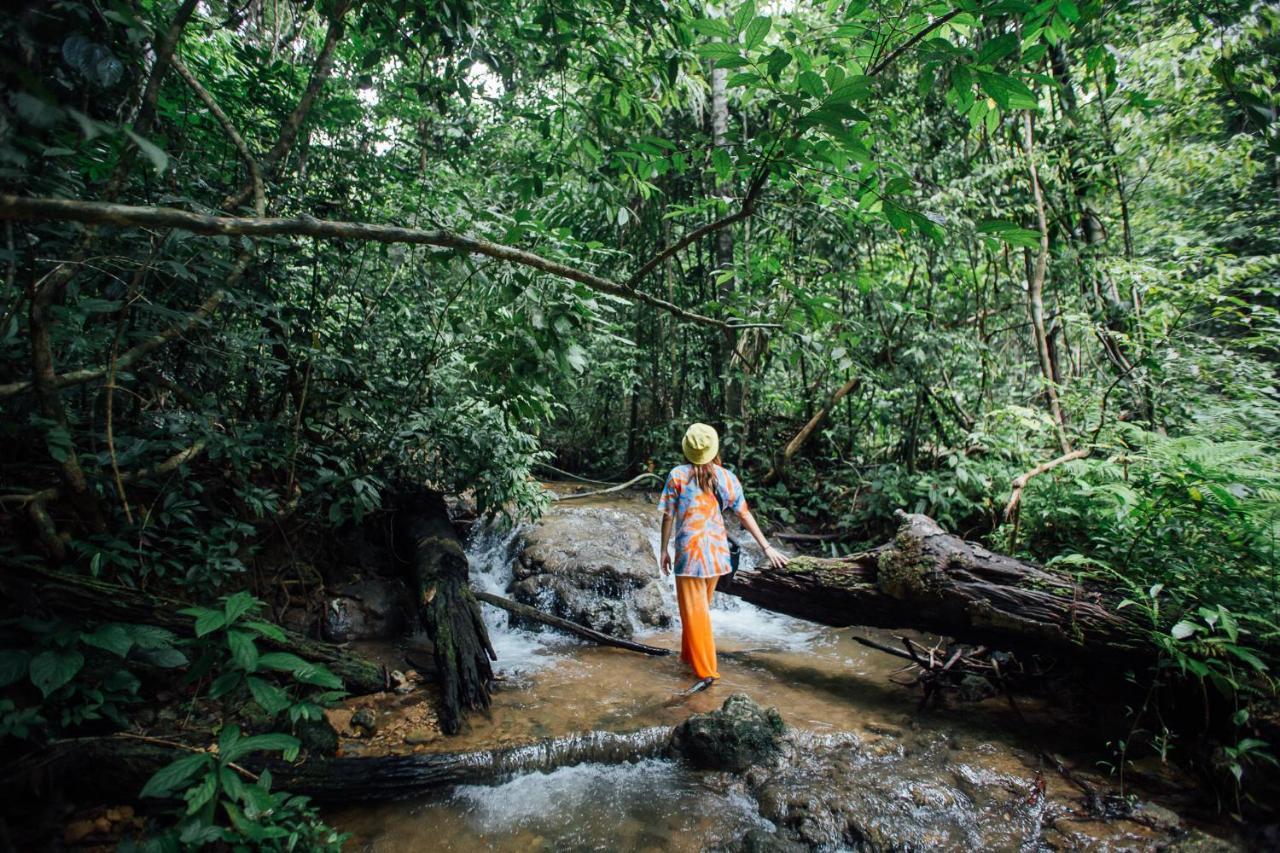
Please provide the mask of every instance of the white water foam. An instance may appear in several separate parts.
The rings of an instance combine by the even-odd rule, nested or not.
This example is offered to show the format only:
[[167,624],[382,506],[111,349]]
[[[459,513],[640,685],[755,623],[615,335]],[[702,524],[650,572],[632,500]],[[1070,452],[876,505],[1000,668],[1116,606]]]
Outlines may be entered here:
[[[558,651],[574,644],[572,640],[557,634],[539,632],[510,626],[510,614],[495,607],[481,603],[481,609],[491,643],[497,656],[494,668],[496,673],[508,676],[526,675],[554,664],[563,658]],[[474,589],[505,597],[509,596],[508,587],[513,579],[512,567],[522,543],[522,529],[518,524],[504,529],[493,523],[479,522],[474,526],[466,546],[471,582]]]
[[772,830],[774,825],[760,816],[757,804],[747,796],[716,792],[701,784],[699,779],[670,760],[648,759],[634,763],[615,765],[589,763],[559,768],[548,773],[525,773],[497,785],[469,785],[456,788],[451,798],[453,804],[462,808],[471,827],[489,838],[522,832],[539,834],[559,849],[609,849],[600,843],[618,844],[620,834],[635,843],[658,825],[667,824],[666,830],[694,830],[699,813],[715,812],[725,840],[754,826]]

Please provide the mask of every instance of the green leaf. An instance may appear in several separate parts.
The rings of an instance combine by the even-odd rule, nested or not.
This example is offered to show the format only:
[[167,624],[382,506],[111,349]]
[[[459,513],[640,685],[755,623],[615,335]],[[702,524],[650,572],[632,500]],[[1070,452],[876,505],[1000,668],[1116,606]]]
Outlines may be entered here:
[[984,220],[977,228],[979,233],[992,235],[1012,246],[1028,248],[1038,248],[1040,244],[1041,234],[1037,231],[1020,227],[1016,223],[1000,220]]
[[822,98],[825,92],[825,86],[820,76],[816,73],[810,70],[802,71],[797,80],[797,84],[802,91],[816,98]]
[[1017,35],[1013,33],[1007,33],[990,40],[983,45],[976,60],[977,65],[992,65],[1018,49],[1020,41]]
[[82,634],[81,639],[86,644],[112,653],[122,658],[127,656],[134,643],[132,636],[125,626],[117,624],[108,624],[102,626],[90,634]]
[[233,624],[243,615],[261,607],[262,603],[248,592],[241,591],[227,597],[224,603],[224,610],[227,625]]
[[870,79],[862,75],[857,75],[844,79],[835,86],[825,100],[824,104],[829,105],[847,103],[864,97],[870,93]]
[[734,38],[734,33],[727,23],[721,20],[704,18],[691,21],[690,25],[695,32],[709,36],[730,39]]
[[326,668],[313,663],[308,668],[294,672],[294,678],[303,683],[335,690],[342,689],[343,683],[338,677]]
[[207,753],[197,753],[180,758],[162,768],[150,777],[140,793],[140,797],[166,798],[170,796],[192,779],[197,772],[209,765],[211,758]]
[[723,148],[716,148],[712,153],[711,158],[713,167],[720,181],[726,181],[732,173],[733,165],[730,155]]
[[211,683],[208,694],[210,699],[218,699],[236,690],[240,685],[245,675],[240,671],[234,670],[220,675]]
[[265,621],[256,620],[243,623],[243,627],[251,629],[255,631],[262,636],[277,642],[286,642],[286,634],[279,626]]
[[223,628],[226,624],[226,612],[200,607],[185,608],[179,612],[185,615],[189,615],[195,618],[194,632],[197,637],[202,637],[212,632]]
[[790,53],[780,49],[776,49],[768,56],[767,69],[768,73],[773,79],[777,80],[781,73],[792,61],[792,57]]
[[251,676],[247,680],[250,691],[255,701],[269,714],[273,715],[277,714],[290,706],[292,702],[285,690],[260,678]]
[[84,656],[78,651],[55,651],[49,650],[42,653],[32,660],[29,668],[30,680],[46,698],[52,693],[68,683],[84,666]]
[[254,635],[250,632],[238,630],[229,630],[226,635],[228,646],[231,652],[234,663],[243,670],[251,673],[257,669],[259,656],[254,639]]
[[271,733],[244,738],[239,740],[227,750],[220,749],[221,760],[224,764],[234,762],[246,755],[256,752],[272,752],[295,753],[301,742],[295,737],[281,733]]
[[764,16],[757,16],[747,25],[744,38],[744,43],[747,50],[752,50],[761,45],[771,29],[771,18]]
[[712,59],[719,59],[740,56],[739,51],[736,45],[720,43],[708,43],[696,46],[695,50],[701,57]]
[[1191,636],[1197,632],[1200,628],[1196,624],[1186,620],[1182,620],[1175,624],[1170,631],[1171,635],[1176,639],[1181,640]]
[[5,649],[0,651],[0,687],[6,687],[17,682],[27,675],[30,662],[30,654],[23,650]]
[[297,672],[313,665],[309,662],[292,653],[282,652],[270,652],[259,656],[259,667],[278,671]]
[[756,10],[754,0],[746,0],[735,12],[733,18],[733,26],[736,32],[741,32],[755,16]]
[[978,70],[976,72],[980,88],[1003,110],[1024,109],[1036,109],[1039,105],[1034,93],[1021,81],[1007,75]]

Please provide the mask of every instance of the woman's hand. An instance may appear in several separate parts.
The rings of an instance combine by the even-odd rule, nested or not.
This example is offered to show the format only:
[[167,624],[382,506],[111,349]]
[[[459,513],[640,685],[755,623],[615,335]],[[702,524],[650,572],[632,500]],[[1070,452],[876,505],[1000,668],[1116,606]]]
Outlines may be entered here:
[[661,570],[663,575],[670,575],[672,571],[672,559],[670,553],[664,549],[660,562]]
[[779,569],[785,567],[789,562],[789,558],[772,546],[765,546],[764,552],[765,556],[769,561],[773,568]]

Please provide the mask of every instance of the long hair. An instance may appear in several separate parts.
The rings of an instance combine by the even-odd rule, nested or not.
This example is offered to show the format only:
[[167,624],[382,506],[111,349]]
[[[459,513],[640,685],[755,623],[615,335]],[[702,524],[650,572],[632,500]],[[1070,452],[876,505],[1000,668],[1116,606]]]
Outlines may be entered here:
[[692,465],[695,479],[700,489],[706,493],[715,493],[716,473],[716,468],[722,465],[721,457],[719,453],[708,463]]

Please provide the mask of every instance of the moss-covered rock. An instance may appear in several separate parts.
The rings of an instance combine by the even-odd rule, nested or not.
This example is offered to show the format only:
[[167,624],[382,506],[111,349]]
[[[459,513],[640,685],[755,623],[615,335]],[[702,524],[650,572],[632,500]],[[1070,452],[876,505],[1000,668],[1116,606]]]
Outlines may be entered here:
[[776,709],[764,709],[744,694],[734,694],[728,698],[719,710],[693,716],[677,727],[672,736],[671,747],[676,754],[698,769],[723,770],[740,772],[755,764],[760,764],[772,758],[778,751],[786,726]]

